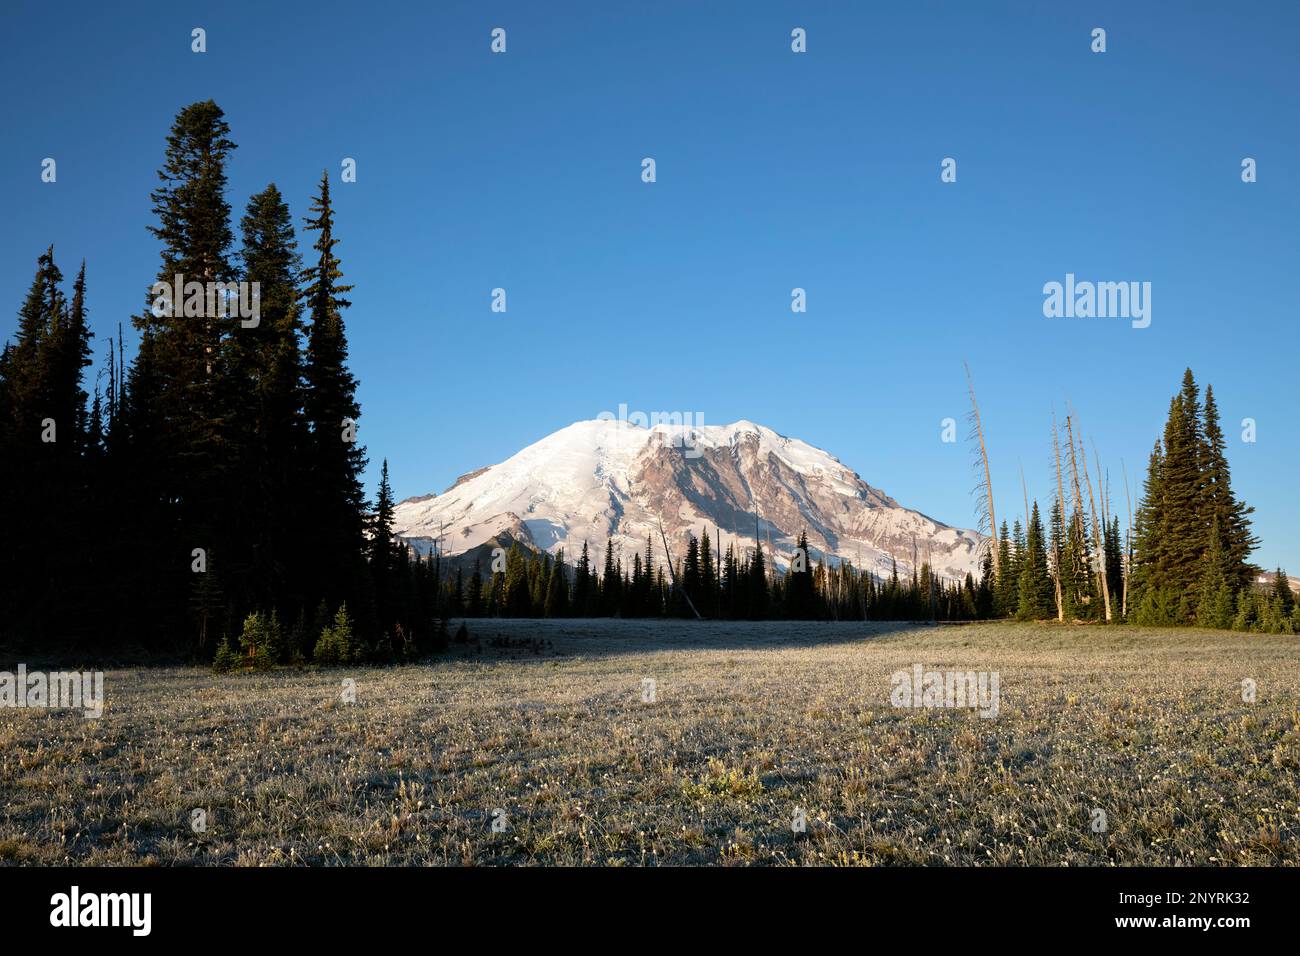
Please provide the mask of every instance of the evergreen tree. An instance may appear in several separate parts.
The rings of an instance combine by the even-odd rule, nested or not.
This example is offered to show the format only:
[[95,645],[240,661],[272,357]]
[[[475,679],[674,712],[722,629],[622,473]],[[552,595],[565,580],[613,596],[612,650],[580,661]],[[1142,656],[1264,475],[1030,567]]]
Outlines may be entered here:
[[1196,614],[1196,623],[1204,627],[1229,628],[1235,615],[1234,596],[1237,587],[1230,578],[1230,559],[1222,544],[1217,517],[1212,519],[1209,543],[1204,559],[1198,590],[1199,599]]
[[357,440],[355,428],[361,411],[355,397],[356,383],[347,365],[348,350],[342,311],[351,304],[344,296],[353,287],[339,283],[343,275],[335,252],[334,221],[327,173],[323,175],[304,228],[318,235],[313,247],[319,255],[315,263],[303,272],[301,297],[311,314],[304,375],[306,385],[305,414],[311,430],[309,458],[312,472],[313,552],[320,592],[337,598],[357,594],[362,571],[363,529],[363,496],[359,477],[366,463],[365,451]]
[[504,617],[532,617],[532,605],[528,582],[528,569],[524,554],[518,542],[513,542],[507,555],[502,597]]
[[592,577],[588,543],[584,540],[580,557],[575,568],[575,573],[573,593],[573,611],[576,616],[580,617],[591,616],[595,596],[592,592],[591,581]]
[[1018,577],[1012,562],[1012,544],[1007,525],[1004,519],[999,532],[998,547],[998,560],[995,566],[999,569],[994,588],[994,614],[999,617],[1005,617],[1014,613],[1018,604]]
[[[158,187],[150,194],[157,222],[149,231],[161,242],[161,263],[144,312],[134,320],[143,336],[133,369],[131,427],[136,433],[131,481],[142,482],[142,493],[159,503],[158,514],[144,515],[143,586],[155,593],[158,602],[143,615],[145,625],[165,634],[178,626],[185,596],[190,592],[190,554],[196,548],[239,556],[244,550],[233,536],[230,466],[242,449],[232,455],[223,435],[225,380],[232,325],[222,294],[209,294],[209,282],[224,286],[238,278],[231,260],[231,210],[226,198],[226,164],[234,147],[222,110],[212,100],[191,104],[179,111],[168,137]],[[197,296],[184,287],[180,299],[174,293],[178,275],[182,283],[200,283],[202,290]]]
[[697,607],[702,615],[709,617],[719,617],[718,600],[718,574],[712,550],[712,544],[706,527],[702,533],[700,545],[700,594],[696,597]]
[[699,600],[701,593],[701,583],[702,579],[699,542],[693,535],[689,535],[686,555],[679,580],[680,587],[684,593],[676,599],[677,615],[683,617],[693,617],[686,599],[688,595],[691,601]]
[[1188,623],[1193,616],[1199,580],[1200,563],[1208,543],[1206,535],[1201,464],[1202,437],[1198,394],[1191,371],[1186,370],[1182,392],[1172,400],[1164,440],[1164,458],[1161,477],[1163,504],[1162,524],[1160,528],[1162,564],[1162,587],[1180,592],[1175,623]]
[[1121,611],[1120,596],[1123,590],[1123,555],[1122,536],[1118,516],[1115,516],[1109,525],[1104,526],[1104,535],[1105,569],[1108,590],[1111,596],[1113,617],[1119,621]]
[[399,616],[395,614],[397,595],[402,577],[398,572],[399,556],[399,547],[393,535],[394,504],[388,472],[388,461],[383,459],[375,508],[369,519],[368,555],[380,630],[387,635],[398,621]]
[[[1152,454],[1137,516],[1130,590],[1138,624],[1165,625],[1224,620],[1228,603],[1225,588],[1238,591],[1248,587],[1253,573],[1245,559],[1256,543],[1249,529],[1249,509],[1233,496],[1218,413],[1212,390],[1208,388],[1203,410],[1191,370],[1186,371],[1180,393],[1172,401],[1163,438]],[[1246,607],[1238,599],[1237,618],[1254,623],[1257,616],[1252,597]]]
[[108,591],[93,562],[112,543],[99,534],[102,517],[93,509],[98,497],[91,468],[98,456],[96,427],[86,409],[87,395],[82,386],[84,369],[90,364],[90,333],[86,320],[84,262],[75,281],[70,303],[62,292],[62,276],[50,247],[38,260],[36,276],[20,311],[17,339],[0,357],[0,505],[0,627],[43,640],[100,636],[103,623],[96,610]]
[[563,558],[562,550],[557,559],[552,565],[549,573],[546,591],[544,613],[546,618],[563,618],[569,616],[568,585]]
[[604,562],[604,571],[601,579],[600,598],[601,613],[605,616],[612,617],[617,615],[622,604],[621,587],[621,575],[616,567],[613,544],[612,539],[607,539]]
[[1295,599],[1286,572],[1279,566],[1275,573],[1272,589],[1272,596],[1277,602],[1283,614],[1289,616],[1295,608]]
[[297,293],[297,279],[301,268],[289,210],[274,183],[250,199],[241,223],[243,280],[257,285],[258,320],[255,325],[232,324],[229,338],[227,374],[224,378],[225,439],[230,447],[241,449],[230,466],[232,471],[230,528],[241,543],[236,570],[244,576],[238,584],[248,603],[264,607],[276,601],[289,607],[304,604],[311,589],[309,575],[299,549],[298,531],[315,520],[298,505],[302,491],[314,481],[302,464],[308,451],[301,379],[301,309]]
[[1232,491],[1230,471],[1225,452],[1226,444],[1220,424],[1218,409],[1211,386],[1207,385],[1205,395],[1202,458],[1208,518],[1218,520],[1227,560],[1227,572],[1230,582],[1237,586],[1248,585],[1254,574],[1248,563],[1249,556],[1259,542],[1251,532],[1249,515],[1255,510],[1237,499]]
[[1048,570],[1044,534],[1037,503],[1033,503],[1022,559],[1018,562],[1019,570],[1017,616],[1021,620],[1039,620],[1054,616],[1054,590]]
[[765,559],[760,545],[755,550],[749,565],[749,571],[747,583],[747,589],[749,601],[749,619],[754,620],[763,620],[767,618],[769,606],[769,594]]
[[1159,599],[1157,595],[1164,590],[1164,580],[1160,529],[1163,521],[1163,492],[1162,488],[1163,450],[1158,440],[1149,458],[1148,469],[1135,518],[1134,553],[1130,574],[1130,603],[1135,608],[1152,607]]
[[799,620],[813,619],[816,615],[815,610],[816,597],[806,532],[801,530],[796,547],[796,553],[786,580],[786,609],[788,617]]

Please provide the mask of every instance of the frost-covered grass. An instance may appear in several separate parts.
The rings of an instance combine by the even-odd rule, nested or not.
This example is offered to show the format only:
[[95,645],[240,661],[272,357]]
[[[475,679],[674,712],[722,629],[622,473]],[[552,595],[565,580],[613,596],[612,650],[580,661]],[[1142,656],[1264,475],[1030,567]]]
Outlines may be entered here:
[[[480,646],[461,647],[429,666],[313,670],[217,676],[195,669],[116,671],[105,676],[105,716],[0,709],[0,863],[279,864],[1292,864],[1300,863],[1300,640],[1294,637],[1001,624],[942,627],[763,623],[470,621]],[[999,715],[891,707],[889,674],[918,662],[930,669],[999,672]],[[344,678],[356,680],[356,704],[339,699]],[[207,809],[207,831],[191,830],[193,809]],[[1258,686],[1254,704],[1241,699],[1244,678]],[[805,833],[791,832],[797,807],[807,816]],[[655,680],[655,701],[642,701],[646,678]],[[1105,812],[1106,831],[1094,832],[1095,808]]]

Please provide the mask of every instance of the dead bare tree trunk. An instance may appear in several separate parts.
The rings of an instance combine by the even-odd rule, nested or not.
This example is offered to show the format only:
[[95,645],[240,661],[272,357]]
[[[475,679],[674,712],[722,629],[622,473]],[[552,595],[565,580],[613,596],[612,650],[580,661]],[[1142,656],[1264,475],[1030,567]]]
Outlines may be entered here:
[[1023,493],[1025,519],[1024,526],[1027,532],[1029,525],[1030,518],[1029,501],[1027,494],[1027,486],[1023,469],[1023,464],[1018,461],[1018,465],[1022,482],[1022,495]]
[[[1062,530],[1065,526],[1065,502],[1064,498],[1059,441],[1059,432],[1053,409],[1052,421],[1053,429],[1053,446],[1058,492],[1057,504],[1062,523]],[[1054,565],[1055,596],[1057,608],[1058,621],[1064,622],[1064,608],[1062,582],[1062,563],[1064,555],[1064,541],[1058,541],[1061,550],[1054,551]]]
[[991,559],[995,580],[1000,577],[999,552],[996,540],[998,532],[994,503],[989,462],[979,409],[968,364],[964,362],[972,409],[971,418],[978,443],[983,473],[982,483],[977,490],[982,491],[980,506],[982,514],[987,514]]
[[1092,517],[1094,545],[1098,559],[1098,575],[1104,602],[1105,618],[1108,624],[1112,619],[1112,612],[1106,568],[1104,545],[1100,531],[1100,518],[1093,493],[1093,489],[1087,469],[1086,452],[1082,447],[1082,435],[1080,441],[1080,447],[1085,482],[1088,488]]
[[[1072,497],[1074,510],[1069,523],[1072,530],[1078,533],[1082,542],[1086,545],[1086,527],[1084,523],[1083,512],[1077,455],[1073,434],[1073,424],[1071,415],[1067,414],[1065,422],[1067,433],[1067,439],[1070,451],[1070,466],[1072,481]],[[1089,566],[1085,571],[1090,575],[1093,571]],[[1076,558],[1083,556],[1076,554]]]
[[1121,464],[1124,474],[1127,514],[1128,520],[1123,562],[1122,567],[1123,592],[1122,597],[1122,616],[1127,620],[1127,604],[1129,585],[1129,578],[1131,571],[1133,522],[1132,515],[1132,507],[1126,465],[1121,458]]

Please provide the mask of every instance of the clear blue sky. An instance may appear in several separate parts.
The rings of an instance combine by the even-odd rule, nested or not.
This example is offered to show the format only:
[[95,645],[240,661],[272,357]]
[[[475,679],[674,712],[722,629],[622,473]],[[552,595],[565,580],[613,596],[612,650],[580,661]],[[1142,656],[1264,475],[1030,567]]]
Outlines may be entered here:
[[[1186,365],[1220,397],[1237,489],[1257,509],[1258,561],[1300,571],[1296,386],[1300,214],[1300,4],[1278,3],[419,3],[202,3],[64,4],[6,0],[0,15],[0,337],[9,337],[39,252],[52,241],[66,274],[85,256],[97,347],[140,306],[158,263],[148,203],[170,121],[183,104],[212,97],[225,109],[236,143],[230,197],[238,217],[249,195],[275,180],[300,218],[320,172],[354,156],[359,181],[336,188],[342,268],[357,287],[347,317],[373,481],[385,456],[399,497],[444,489],[458,474],[491,463],[566,424],[619,408],[700,412],[709,424],[748,418],[824,447],[902,503],[954,524],[973,524],[971,449],[940,442],[940,420],[967,411],[962,359],[975,370],[1004,516],[1020,513],[1019,463],[1038,497],[1050,496],[1050,414],[1071,402],[1108,468],[1122,514],[1121,459],[1139,475]],[[1082,279],[1151,281],[1153,323],[1143,331],[1120,319],[1045,319],[1042,286],[1070,272]],[[489,311],[490,289],[507,288],[508,314]],[[809,53],[791,53],[790,30],[807,28]],[[808,313],[790,313],[790,289],[807,289]],[[57,158],[58,183],[40,183],[40,161]],[[489,52],[490,30],[507,29],[507,54]],[[208,53],[190,52],[192,27],[207,29]],[[1241,443],[1239,421],[1257,419],[1258,443]],[[942,158],[958,160],[957,183],[939,182]],[[1240,161],[1257,159],[1259,182],[1241,183]],[[1090,30],[1107,29],[1107,53],[1090,52]],[[642,184],[640,161],[656,158],[658,182]]]

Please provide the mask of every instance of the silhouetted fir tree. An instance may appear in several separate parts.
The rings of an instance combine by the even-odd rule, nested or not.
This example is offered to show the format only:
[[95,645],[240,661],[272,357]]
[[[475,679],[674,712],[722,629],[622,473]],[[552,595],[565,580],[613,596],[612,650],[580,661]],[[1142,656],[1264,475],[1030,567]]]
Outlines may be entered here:
[[592,615],[595,597],[592,591],[592,575],[588,544],[584,539],[579,559],[575,567],[575,571],[573,591],[573,616],[584,617]]
[[642,590],[638,602],[644,616],[657,616],[659,609],[656,605],[657,597],[655,593],[656,588],[654,554],[651,537],[648,533],[642,565],[643,569],[643,577]]
[[601,579],[600,598],[601,613],[605,616],[611,617],[617,615],[621,606],[621,577],[616,568],[612,539],[608,539],[606,544],[604,562],[604,571]]
[[157,604],[138,624],[174,640],[186,596],[194,590],[191,551],[198,547],[220,554],[240,555],[244,549],[234,535],[230,468],[235,458],[224,437],[223,379],[227,372],[227,342],[234,320],[222,315],[224,303],[220,295],[163,296],[162,288],[172,289],[178,275],[184,283],[229,283],[238,277],[229,255],[233,239],[230,207],[225,197],[227,160],[234,147],[222,110],[212,100],[187,105],[177,115],[168,137],[158,187],[150,194],[158,224],[148,227],[162,245],[156,288],[151,288],[145,311],[133,320],[143,337],[133,370],[132,428],[150,435],[135,445],[132,479],[148,481],[143,491],[160,502],[161,527],[147,527],[141,559],[147,561],[141,584],[156,594]]
[[796,551],[786,578],[786,592],[785,599],[787,616],[793,619],[805,620],[817,617],[815,606],[816,597],[806,531],[801,531],[796,543]]
[[398,619],[396,612],[397,595],[404,577],[399,572],[399,547],[393,536],[394,504],[388,473],[388,461],[383,459],[381,473],[374,510],[369,517],[367,546],[370,574],[373,584],[377,617],[381,633],[390,634]]
[[751,620],[763,620],[768,616],[769,608],[769,597],[766,570],[766,564],[761,546],[755,548],[749,566],[747,585],[749,604],[748,615]]
[[675,614],[680,617],[694,617],[685,596],[690,595],[691,602],[697,600],[701,592],[700,586],[701,578],[699,541],[692,535],[688,535],[688,541],[686,553],[678,580],[679,588],[683,593],[674,595],[674,606]]
[[228,361],[221,404],[225,407],[226,441],[240,452],[231,463],[232,481],[239,501],[228,511],[241,546],[238,570],[245,578],[239,585],[249,603],[258,607],[303,605],[308,600],[309,576],[300,548],[299,531],[315,519],[298,506],[300,495],[314,480],[302,465],[308,449],[301,377],[301,311],[296,283],[301,270],[290,212],[274,183],[250,198],[241,223],[242,247],[240,254],[243,280],[258,285],[259,318],[255,326],[232,323],[228,344]]
[[38,258],[36,276],[20,311],[16,341],[0,354],[0,538],[0,630],[10,630],[45,644],[102,635],[101,602],[106,595],[105,583],[94,573],[93,560],[108,542],[99,533],[103,517],[92,510],[97,497],[91,486],[91,466],[98,450],[92,449],[91,418],[87,415],[83,375],[91,354],[85,304],[85,264],[79,269],[70,303],[62,289],[62,277],[51,247]]
[[739,566],[734,544],[728,545],[724,554],[720,581],[722,609],[723,616],[728,619],[736,619],[739,615],[740,602],[738,596],[740,585]]
[[644,608],[643,593],[645,589],[645,573],[640,553],[634,553],[631,578],[624,590],[624,617],[640,617],[644,615]]
[[719,617],[718,590],[718,571],[712,550],[713,546],[706,527],[703,531],[700,544],[700,594],[697,600],[697,606],[703,616],[713,618]]
[[[60,286],[62,279],[51,248],[38,258],[36,273],[20,311],[15,343],[7,343],[0,364],[0,467],[0,489],[0,544],[0,590],[3,600],[4,624],[30,636],[42,636],[48,611],[51,553],[41,527],[48,485],[64,455],[62,447],[43,440],[52,408],[47,342],[66,304]],[[71,438],[71,423],[64,422],[65,445]]]
[[361,412],[355,397],[356,383],[347,365],[348,347],[341,311],[351,305],[344,296],[353,287],[341,284],[340,260],[335,256],[334,222],[327,173],[323,175],[304,228],[316,234],[317,261],[303,272],[301,298],[310,312],[304,378],[307,387],[304,408],[311,432],[308,457],[312,475],[310,512],[313,518],[309,552],[313,554],[319,591],[333,600],[343,600],[356,593],[363,575],[363,496],[359,477],[367,461],[354,429]]
[[544,616],[548,618],[563,618],[569,616],[568,583],[563,558],[562,550],[555,562],[551,565],[548,577],[544,607]]

